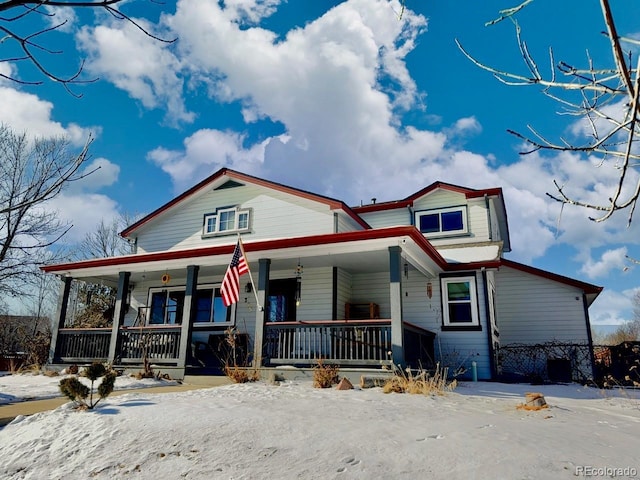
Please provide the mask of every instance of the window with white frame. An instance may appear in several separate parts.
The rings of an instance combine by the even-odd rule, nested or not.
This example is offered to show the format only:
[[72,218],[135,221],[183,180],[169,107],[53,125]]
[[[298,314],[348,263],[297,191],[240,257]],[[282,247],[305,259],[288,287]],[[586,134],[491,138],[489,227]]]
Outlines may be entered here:
[[479,327],[478,309],[477,300],[476,280],[474,276],[459,276],[454,277],[445,277],[441,279],[441,283],[443,300],[443,325],[446,327]]
[[[173,287],[175,288],[151,289],[149,295],[149,324],[159,325],[166,324],[180,324],[183,316],[185,297],[185,287]],[[231,309],[224,306],[219,286],[209,285],[204,285],[197,289],[195,303],[195,309],[193,313],[194,323],[201,324],[207,323],[211,324],[222,325],[231,323]]]
[[204,215],[203,235],[216,235],[232,233],[249,230],[250,210],[246,209],[240,209],[237,207],[227,207],[218,209],[213,213]]
[[415,212],[415,223],[419,230],[428,236],[460,234],[464,234],[468,233],[467,216],[467,210],[466,206],[459,206],[457,207],[420,211]]

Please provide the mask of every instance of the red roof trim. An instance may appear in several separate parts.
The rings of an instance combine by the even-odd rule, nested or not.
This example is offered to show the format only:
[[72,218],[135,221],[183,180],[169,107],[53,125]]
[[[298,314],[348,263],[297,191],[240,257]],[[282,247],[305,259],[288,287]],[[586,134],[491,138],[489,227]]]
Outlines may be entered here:
[[436,182],[401,200],[391,201],[352,207],[354,211],[359,214],[380,211],[388,210],[412,206],[415,201],[425,195],[437,189],[442,189],[464,194],[467,199],[483,197],[486,195],[491,196],[498,196],[502,197],[502,188],[495,188],[476,190],[442,182]]
[[[426,253],[444,270],[447,266],[446,261],[419,231],[414,226],[390,227],[389,228],[364,230],[334,234],[330,234],[252,242],[244,244],[244,252],[255,252],[299,247],[314,246],[326,244],[379,239],[403,236],[410,236],[422,250]],[[236,244],[226,245],[184,250],[167,251],[152,253],[95,259],[41,267],[42,271],[51,273],[82,269],[172,260],[231,254]]]
[[327,197],[266,180],[239,172],[227,168],[223,168],[181,194],[132,225],[128,227],[120,233],[121,236],[126,237],[164,212],[201,190],[221,177],[226,175],[230,178],[255,184],[314,201],[320,202],[329,206],[333,210],[343,210],[362,227],[366,229],[372,228],[349,207],[341,201]]

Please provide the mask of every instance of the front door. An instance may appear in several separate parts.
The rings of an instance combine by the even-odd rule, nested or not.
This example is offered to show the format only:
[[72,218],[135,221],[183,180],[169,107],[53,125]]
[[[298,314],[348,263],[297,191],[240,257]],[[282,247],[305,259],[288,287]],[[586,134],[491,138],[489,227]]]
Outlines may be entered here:
[[296,278],[288,279],[270,280],[269,285],[269,292],[267,300],[267,322],[296,321],[296,302],[295,298],[296,292]]

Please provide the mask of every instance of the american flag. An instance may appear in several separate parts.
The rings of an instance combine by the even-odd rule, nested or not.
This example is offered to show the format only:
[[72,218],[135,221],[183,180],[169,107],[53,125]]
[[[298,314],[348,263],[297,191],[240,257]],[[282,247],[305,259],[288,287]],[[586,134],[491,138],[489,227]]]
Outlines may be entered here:
[[230,263],[224,277],[221,288],[221,293],[224,305],[227,307],[238,302],[239,298],[240,276],[249,272],[249,268],[244,256],[244,254],[240,240],[238,240]]

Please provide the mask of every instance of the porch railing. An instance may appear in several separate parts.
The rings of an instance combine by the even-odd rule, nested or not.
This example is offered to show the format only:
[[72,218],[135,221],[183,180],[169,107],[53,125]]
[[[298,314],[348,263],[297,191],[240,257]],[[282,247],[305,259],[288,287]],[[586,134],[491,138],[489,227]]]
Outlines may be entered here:
[[311,364],[320,359],[327,363],[334,363],[342,365],[375,365],[388,364],[391,358],[389,353],[391,349],[391,320],[383,319],[368,320],[281,322],[269,322],[265,324],[264,358],[271,364]]
[[88,329],[78,328],[65,328],[59,330],[59,334],[56,349],[56,357],[66,363],[81,363],[97,361],[107,361],[108,357],[111,334],[111,328],[92,328]]
[[141,363],[146,353],[146,357],[153,363],[176,363],[180,356],[180,351],[181,325],[175,326],[122,327],[120,330],[120,346],[118,356],[118,360],[123,363]]

